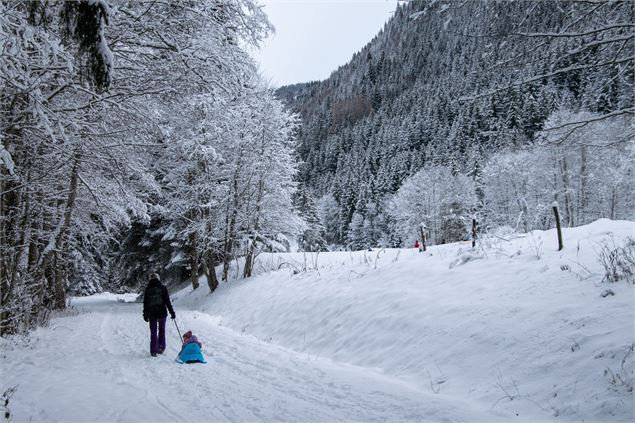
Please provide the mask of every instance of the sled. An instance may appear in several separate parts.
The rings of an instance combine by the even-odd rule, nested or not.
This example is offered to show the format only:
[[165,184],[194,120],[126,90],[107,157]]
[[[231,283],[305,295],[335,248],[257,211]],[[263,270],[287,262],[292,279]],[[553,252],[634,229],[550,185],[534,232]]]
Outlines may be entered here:
[[190,343],[185,345],[179,354],[175,361],[180,364],[187,364],[200,363],[204,364],[207,363],[201,351],[200,346],[196,343]]

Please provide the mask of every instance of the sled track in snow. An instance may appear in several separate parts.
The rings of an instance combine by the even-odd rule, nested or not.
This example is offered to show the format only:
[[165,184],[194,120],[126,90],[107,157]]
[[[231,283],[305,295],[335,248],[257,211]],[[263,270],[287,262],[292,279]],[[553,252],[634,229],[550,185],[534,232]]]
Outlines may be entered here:
[[[317,359],[276,346],[213,324],[192,312],[177,310],[180,327],[193,329],[203,342],[208,364],[180,365],[174,361],[180,346],[174,325],[168,321],[166,330],[167,346],[165,354],[156,358],[150,357],[147,323],[142,320],[140,305],[112,302],[106,304],[84,305],[85,313],[53,320],[50,327],[37,330],[34,347],[25,352],[18,349],[7,349],[5,362],[16,363],[16,372],[3,369],[10,383],[20,384],[11,406],[15,422],[87,422],[203,421],[210,422],[243,422],[260,421],[293,422],[357,421],[370,422],[401,421],[451,422],[476,421],[474,411],[463,402],[418,390],[403,382],[368,369]],[[483,421],[493,421],[491,416],[483,416]]]

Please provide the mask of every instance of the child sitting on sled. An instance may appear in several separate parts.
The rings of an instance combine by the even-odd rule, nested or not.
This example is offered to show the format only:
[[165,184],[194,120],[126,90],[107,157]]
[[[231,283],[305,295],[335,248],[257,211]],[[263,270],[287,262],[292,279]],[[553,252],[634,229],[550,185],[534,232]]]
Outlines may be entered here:
[[178,363],[206,363],[205,359],[201,352],[202,343],[189,331],[183,335],[183,342],[181,351],[177,359]]
[[183,335],[183,339],[182,350],[187,344],[191,343],[195,343],[198,344],[199,348],[202,348],[202,343],[198,341],[197,337],[196,336],[192,334],[192,331],[188,331]]

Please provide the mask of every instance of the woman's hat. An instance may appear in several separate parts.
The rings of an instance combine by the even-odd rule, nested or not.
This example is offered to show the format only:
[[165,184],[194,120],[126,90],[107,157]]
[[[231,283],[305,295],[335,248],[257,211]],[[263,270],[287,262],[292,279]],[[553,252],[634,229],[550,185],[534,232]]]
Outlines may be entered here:
[[152,272],[154,273],[150,273],[149,278],[149,280],[155,279],[160,281],[160,277],[159,277],[158,273]]

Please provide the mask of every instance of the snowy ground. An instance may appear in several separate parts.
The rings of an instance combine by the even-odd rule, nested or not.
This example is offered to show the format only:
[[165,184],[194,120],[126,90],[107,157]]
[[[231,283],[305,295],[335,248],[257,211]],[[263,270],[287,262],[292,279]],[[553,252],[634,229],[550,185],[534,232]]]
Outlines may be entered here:
[[[223,284],[215,294],[208,296],[205,284],[195,291],[188,288],[174,295],[180,330],[192,329],[203,342],[209,365],[174,364],[178,339],[173,323],[168,323],[168,351],[160,358],[149,358],[147,329],[139,304],[128,302],[131,298],[107,294],[74,300],[77,314],[59,318],[25,338],[2,340],[1,388],[19,385],[9,405],[16,422],[274,421],[305,422],[357,421],[468,422],[635,422],[633,393],[626,385],[633,383],[634,287],[625,283],[601,284],[602,270],[596,259],[598,247],[613,236],[618,244],[625,236],[635,236],[635,223],[602,221],[583,227],[565,230],[565,251],[557,252],[554,231],[539,232],[507,242],[495,238],[472,254],[468,244],[441,245],[421,254],[412,249],[312,255],[292,254],[260,255],[257,277]],[[600,296],[609,288],[615,295]]]

